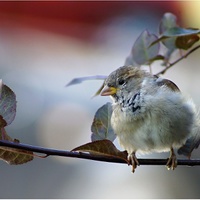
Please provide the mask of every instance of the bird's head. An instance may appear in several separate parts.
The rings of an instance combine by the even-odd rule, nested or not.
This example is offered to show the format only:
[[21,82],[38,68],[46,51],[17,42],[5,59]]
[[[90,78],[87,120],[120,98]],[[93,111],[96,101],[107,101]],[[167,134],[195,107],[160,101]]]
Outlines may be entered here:
[[129,96],[130,93],[132,93],[136,92],[141,89],[141,84],[145,77],[149,76],[150,75],[146,72],[142,70],[137,67],[131,66],[124,66],[122,67],[121,67],[116,70],[109,75],[105,82],[104,87],[101,92],[101,96],[111,96],[116,100],[120,99],[118,98],[123,98],[124,95]]

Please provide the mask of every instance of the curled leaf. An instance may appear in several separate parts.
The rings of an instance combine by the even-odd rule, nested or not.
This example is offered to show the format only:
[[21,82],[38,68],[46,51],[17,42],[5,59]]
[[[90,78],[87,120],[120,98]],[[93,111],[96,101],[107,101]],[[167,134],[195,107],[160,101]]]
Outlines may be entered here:
[[98,140],[100,141],[96,141],[85,144],[73,149],[72,151],[86,152],[90,153],[104,156],[109,157],[116,158],[124,160],[128,163],[127,157],[128,155],[126,151],[119,151],[115,146],[110,140]]
[[157,60],[164,60],[166,58],[162,55],[158,55],[156,56],[154,58],[150,59],[149,60],[150,65],[151,63]]
[[80,77],[72,79],[66,86],[67,87],[73,85],[82,83],[83,81],[94,80],[104,80],[108,77],[104,75],[96,75],[94,76]]
[[92,141],[107,139],[111,141],[114,141],[116,137],[116,136],[112,128],[110,118],[111,120],[112,110],[112,106],[110,102],[106,103],[106,104],[99,108],[95,114],[91,128],[92,133],[91,138]]

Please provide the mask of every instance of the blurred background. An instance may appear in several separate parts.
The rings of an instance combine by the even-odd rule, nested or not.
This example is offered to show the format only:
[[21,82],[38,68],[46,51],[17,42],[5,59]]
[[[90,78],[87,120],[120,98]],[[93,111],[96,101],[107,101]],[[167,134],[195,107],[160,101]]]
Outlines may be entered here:
[[[111,99],[104,97],[91,98],[101,85],[102,81],[89,81],[66,88],[65,85],[72,79],[76,77],[94,75],[107,75],[112,71],[124,64],[125,59],[129,54],[135,40],[143,30],[147,29],[153,33],[157,33],[159,22],[165,12],[173,12],[178,18],[179,22],[185,27],[193,27],[200,28],[200,3],[195,1],[175,2],[171,1],[167,2],[93,2],[0,2],[0,77],[17,95],[17,114],[15,120],[6,130],[11,137],[19,139],[23,143],[51,148],[70,150],[89,141],[91,133],[90,128],[96,110]],[[11,166],[2,161],[0,163],[2,183],[0,189],[0,198],[145,198],[200,198],[200,167],[193,167],[180,166],[174,171],[167,171],[164,166],[139,166],[135,174],[131,174],[131,167],[121,164],[115,164],[70,158],[49,157],[45,159],[35,158],[31,163],[15,166]],[[192,97],[196,105],[200,107],[199,87],[200,83],[199,74],[199,50],[175,66],[164,75],[176,83],[184,93]],[[167,158],[169,154],[153,154],[138,157],[159,158]],[[153,68],[154,73],[162,69],[159,62]],[[200,158],[200,151],[196,150],[193,154],[193,158]]]

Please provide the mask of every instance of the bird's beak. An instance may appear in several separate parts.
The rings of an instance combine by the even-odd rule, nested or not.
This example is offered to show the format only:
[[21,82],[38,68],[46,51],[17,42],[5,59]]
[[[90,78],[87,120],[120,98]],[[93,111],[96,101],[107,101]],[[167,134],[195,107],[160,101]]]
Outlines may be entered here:
[[111,87],[105,86],[102,90],[100,94],[102,96],[107,96],[111,95],[116,94],[117,90],[117,88],[113,87]]

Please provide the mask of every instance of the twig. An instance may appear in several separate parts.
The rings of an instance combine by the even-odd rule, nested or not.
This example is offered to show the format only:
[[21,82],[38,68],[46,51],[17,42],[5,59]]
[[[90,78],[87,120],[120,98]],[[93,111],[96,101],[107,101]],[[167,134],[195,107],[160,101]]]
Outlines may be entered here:
[[156,74],[154,75],[158,75],[156,76],[163,74],[169,69],[177,63],[179,62],[188,56],[193,52],[199,48],[200,48],[200,45],[197,46],[191,50],[181,57],[172,63],[170,63],[167,67]]
[[[18,149],[35,152],[38,153],[45,154],[48,156],[56,156],[69,157],[85,159],[98,161],[116,163],[120,163],[127,164],[125,160],[107,156],[103,156],[86,153],[76,152],[61,150],[54,149],[50,148],[46,148],[42,147],[29,145],[27,144],[17,143],[1,140],[0,141],[0,146],[8,147]],[[167,159],[138,159],[140,165],[165,165],[167,161]],[[200,166],[200,159],[196,160],[191,160],[179,159],[178,161],[178,165],[196,166]]]

